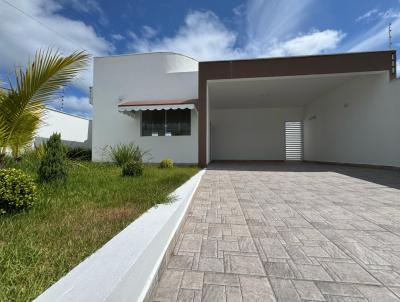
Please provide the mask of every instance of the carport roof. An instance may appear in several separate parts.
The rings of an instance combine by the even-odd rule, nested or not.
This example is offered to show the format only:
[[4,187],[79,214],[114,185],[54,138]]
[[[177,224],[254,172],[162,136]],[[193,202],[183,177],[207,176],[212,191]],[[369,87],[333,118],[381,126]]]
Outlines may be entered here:
[[333,74],[358,73],[384,71],[388,72],[391,79],[396,78],[396,50],[385,50],[387,51],[364,52],[306,56],[252,59],[227,61],[221,61],[199,62],[199,100],[198,104],[199,124],[199,143],[198,148],[199,164],[206,167],[207,161],[207,80],[235,79],[277,77]]
[[208,61],[199,63],[199,77],[206,80],[211,79],[248,78],[259,77],[270,77],[321,74],[366,72],[387,70],[392,78],[396,77],[396,50],[383,51],[348,53],[303,56],[283,57],[248,59],[221,61]]

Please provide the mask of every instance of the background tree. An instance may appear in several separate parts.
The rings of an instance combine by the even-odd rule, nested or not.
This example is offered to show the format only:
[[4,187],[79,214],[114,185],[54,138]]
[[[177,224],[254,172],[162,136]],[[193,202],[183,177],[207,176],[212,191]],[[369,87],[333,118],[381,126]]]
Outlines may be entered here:
[[39,127],[44,114],[45,104],[54,100],[56,95],[60,89],[68,84],[82,71],[87,68],[90,57],[86,52],[76,52],[67,56],[62,56],[60,53],[49,50],[39,50],[36,54],[33,61],[29,62],[25,70],[19,69],[15,70],[15,80],[8,79],[10,89],[0,91],[0,160],[5,153],[7,148],[11,149],[14,158],[18,157],[21,150],[32,143],[36,131]]

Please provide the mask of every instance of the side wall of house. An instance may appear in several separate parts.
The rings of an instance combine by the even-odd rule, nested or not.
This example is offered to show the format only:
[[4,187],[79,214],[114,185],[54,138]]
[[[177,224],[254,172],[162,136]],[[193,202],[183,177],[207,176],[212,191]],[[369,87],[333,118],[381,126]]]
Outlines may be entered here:
[[303,108],[264,108],[242,109],[211,109],[211,160],[285,160],[285,121],[301,121],[303,117]]
[[93,160],[98,161],[107,160],[104,150],[107,146],[111,146],[121,143],[134,143],[150,153],[149,161],[158,162],[166,158],[170,158],[178,163],[198,163],[198,114],[196,110],[192,110],[191,121],[191,136],[153,137],[141,136],[140,122],[141,114],[136,112],[134,118],[118,111],[118,102],[148,100],[197,98],[198,90],[198,63],[188,57],[170,53],[154,53],[152,54],[141,54],[100,58],[95,58],[94,65],[93,108]]
[[34,143],[37,144],[47,140],[53,133],[60,133],[62,139],[64,143],[72,147],[78,147],[91,148],[91,121],[87,119],[65,113],[50,109],[46,109],[45,114],[42,125],[39,128],[35,136]]
[[356,79],[324,95],[305,108],[304,123],[304,138],[305,160],[316,161],[346,163],[380,165],[400,167],[400,80],[390,81],[387,74],[381,74]]

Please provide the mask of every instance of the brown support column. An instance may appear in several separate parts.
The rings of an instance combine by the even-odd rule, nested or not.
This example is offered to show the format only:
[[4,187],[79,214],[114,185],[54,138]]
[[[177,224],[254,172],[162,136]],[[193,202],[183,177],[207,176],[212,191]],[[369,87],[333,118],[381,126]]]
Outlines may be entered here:
[[199,120],[198,129],[198,162],[201,167],[207,167],[207,154],[206,156],[207,148],[207,81],[205,75],[201,72],[201,68],[199,68],[199,78],[198,89],[199,89],[198,93],[199,97],[198,104],[198,122]]

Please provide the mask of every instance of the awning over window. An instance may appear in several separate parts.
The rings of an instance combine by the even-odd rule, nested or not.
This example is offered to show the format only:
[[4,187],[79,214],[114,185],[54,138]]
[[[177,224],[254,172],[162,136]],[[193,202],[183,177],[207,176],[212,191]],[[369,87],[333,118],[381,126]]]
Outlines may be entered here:
[[165,110],[188,109],[195,109],[197,104],[197,99],[172,99],[168,100],[156,100],[134,101],[129,101],[118,104],[118,111],[125,113],[133,111],[158,110]]

